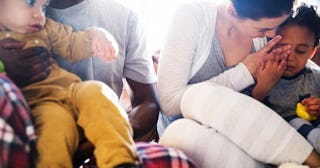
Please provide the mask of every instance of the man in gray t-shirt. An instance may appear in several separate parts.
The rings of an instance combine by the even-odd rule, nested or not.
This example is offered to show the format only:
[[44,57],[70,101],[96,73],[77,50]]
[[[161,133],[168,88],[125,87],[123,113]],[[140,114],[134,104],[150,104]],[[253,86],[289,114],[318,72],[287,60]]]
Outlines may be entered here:
[[57,59],[60,65],[66,69],[77,74],[84,80],[93,79],[102,81],[109,85],[120,97],[124,82],[128,83],[132,97],[131,101],[132,107],[131,111],[128,111],[129,119],[134,131],[134,139],[137,141],[150,141],[157,138],[156,125],[159,108],[157,100],[155,87],[156,83],[156,76],[153,68],[152,59],[152,55],[147,46],[147,37],[143,30],[142,24],[138,20],[136,14],[118,2],[111,0],[80,0],[76,1],[68,0],[51,0],[49,7],[47,9],[47,16],[57,21],[71,26],[76,30],[82,30],[92,26],[96,26],[104,28],[112,34],[116,40],[119,46],[119,54],[115,61],[107,64],[98,58],[90,58],[75,64],[71,64],[63,60],[57,55]]

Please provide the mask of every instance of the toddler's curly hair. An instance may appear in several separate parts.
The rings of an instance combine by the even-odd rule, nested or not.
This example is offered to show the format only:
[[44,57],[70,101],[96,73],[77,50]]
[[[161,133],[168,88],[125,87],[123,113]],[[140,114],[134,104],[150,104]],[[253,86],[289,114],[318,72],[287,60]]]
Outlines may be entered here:
[[315,37],[314,46],[318,46],[319,45],[320,33],[320,16],[317,12],[317,8],[316,6],[308,5],[304,3],[302,3],[293,13],[289,18],[278,27],[278,30],[282,29],[284,27],[291,25],[297,25],[305,27],[311,32],[314,33]]

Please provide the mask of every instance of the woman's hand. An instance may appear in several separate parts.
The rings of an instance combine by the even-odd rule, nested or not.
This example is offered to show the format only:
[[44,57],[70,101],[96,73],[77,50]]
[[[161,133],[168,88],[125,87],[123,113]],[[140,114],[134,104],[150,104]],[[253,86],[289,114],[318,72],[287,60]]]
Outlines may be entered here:
[[119,47],[116,41],[112,35],[107,31],[101,28],[89,28],[88,31],[89,36],[92,42],[93,56],[98,56],[102,58],[105,62],[109,62],[114,60],[118,54],[119,50]]
[[264,62],[269,59],[273,59],[275,55],[279,55],[280,60],[284,59],[285,61],[287,58],[287,57],[291,52],[291,46],[289,45],[284,46],[274,49],[273,49],[281,40],[281,35],[280,37],[279,35],[275,37],[270,41],[262,48],[256,52],[249,55],[243,60],[243,62],[247,67],[249,71],[250,71],[254,78],[256,78],[258,69],[259,69],[262,60],[262,62]]

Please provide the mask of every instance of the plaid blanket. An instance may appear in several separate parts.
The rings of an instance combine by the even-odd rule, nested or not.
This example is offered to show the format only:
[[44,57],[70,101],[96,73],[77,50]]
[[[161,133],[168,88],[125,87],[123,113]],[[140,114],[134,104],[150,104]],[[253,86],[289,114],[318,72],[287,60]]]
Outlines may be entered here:
[[[180,150],[164,146],[159,144],[153,143],[137,142],[136,145],[138,158],[138,162],[137,164],[139,168],[197,168],[193,161],[189,158],[181,151]],[[93,157],[89,159],[85,161],[85,162],[82,166],[82,168],[96,168],[96,165],[94,157]]]
[[35,144],[36,138],[34,129],[31,118],[29,109],[20,91],[4,74],[0,74],[0,167],[5,168],[27,168],[31,166],[31,160],[35,150]]
[[136,144],[137,150],[137,154],[139,158],[139,167],[144,168],[196,168],[196,167],[193,161],[189,158],[181,151],[170,147],[166,147],[162,145],[154,143],[147,143],[139,142],[137,143]]

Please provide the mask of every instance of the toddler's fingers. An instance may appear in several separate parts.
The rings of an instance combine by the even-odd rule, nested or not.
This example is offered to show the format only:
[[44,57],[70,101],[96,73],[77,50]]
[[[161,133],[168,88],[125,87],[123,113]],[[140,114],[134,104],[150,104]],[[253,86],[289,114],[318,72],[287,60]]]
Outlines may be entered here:
[[281,59],[279,65],[278,66],[278,70],[284,72],[285,68],[286,70],[287,64],[287,60]]
[[112,50],[113,59],[116,59],[117,55],[118,55],[117,51],[115,47],[113,47]]
[[288,56],[290,55],[292,51],[290,50],[286,50],[282,55],[282,59],[284,59],[288,60]]
[[105,47],[105,48],[104,52],[102,56],[104,61],[108,63],[109,62],[112,60],[112,48],[109,46]]
[[261,59],[265,62],[272,61],[273,63],[274,59],[274,54],[271,52],[267,54]]
[[306,112],[310,113],[308,114],[315,116],[320,117],[320,111],[318,110],[310,110]]
[[280,54],[276,54],[275,57],[275,62],[280,62],[282,60],[282,56]]
[[98,56],[98,50],[96,45],[93,41],[92,46],[92,53],[93,51],[92,55],[94,56]]
[[318,104],[313,104],[311,105],[307,105],[305,106],[307,111],[310,113],[312,111],[316,111],[314,112],[319,111],[320,107],[320,105]]
[[105,58],[106,58],[106,59],[109,63],[112,59],[113,55],[112,54],[112,50],[113,50],[112,46],[109,45],[107,51],[107,53],[105,54],[107,54]]

